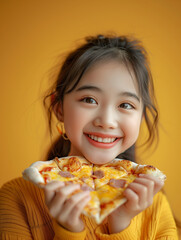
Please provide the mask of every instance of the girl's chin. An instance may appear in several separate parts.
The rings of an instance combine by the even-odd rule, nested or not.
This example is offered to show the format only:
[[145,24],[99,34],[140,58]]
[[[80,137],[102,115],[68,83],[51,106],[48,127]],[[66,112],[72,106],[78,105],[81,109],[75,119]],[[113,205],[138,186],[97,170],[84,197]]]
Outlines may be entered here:
[[87,156],[84,157],[90,162],[94,164],[100,165],[108,163],[112,161],[115,157],[116,156],[109,156],[111,157],[105,156],[107,157],[103,156],[96,156],[92,157],[91,155],[91,157]]
[[110,162],[114,159],[119,155],[119,152],[114,150],[114,154],[116,152],[118,152],[117,155],[113,154],[113,152],[106,149],[106,150],[101,149],[101,151],[96,151],[94,148],[93,150],[87,149],[87,152],[85,148],[83,152],[79,151],[70,151],[69,156],[81,156],[88,160],[90,163],[100,165],[105,164]]

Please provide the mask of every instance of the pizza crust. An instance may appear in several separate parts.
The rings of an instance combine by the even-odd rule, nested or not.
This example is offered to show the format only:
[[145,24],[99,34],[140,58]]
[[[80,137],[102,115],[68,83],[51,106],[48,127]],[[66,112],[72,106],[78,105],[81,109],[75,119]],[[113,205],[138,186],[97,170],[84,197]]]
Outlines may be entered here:
[[49,165],[56,166],[55,162],[52,160],[48,161],[38,161],[30,165],[30,167],[25,169],[22,173],[24,179],[32,182],[36,184],[37,185],[39,185],[44,184],[44,180],[42,176],[39,172],[45,166]]
[[26,180],[30,181],[36,184],[36,185],[43,184],[44,184],[44,180],[40,173],[39,173],[38,169],[32,166],[33,167],[30,167],[24,170],[22,174],[23,174],[23,178]]

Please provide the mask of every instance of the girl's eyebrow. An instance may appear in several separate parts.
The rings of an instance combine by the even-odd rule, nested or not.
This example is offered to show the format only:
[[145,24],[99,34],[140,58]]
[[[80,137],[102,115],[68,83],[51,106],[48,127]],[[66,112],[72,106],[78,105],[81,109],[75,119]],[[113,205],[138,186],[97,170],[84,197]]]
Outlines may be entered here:
[[119,95],[124,96],[126,96],[134,98],[139,102],[140,102],[140,98],[134,93],[130,92],[123,92]]
[[[102,90],[98,87],[90,85],[86,85],[79,87],[76,91],[91,90],[97,91],[98,92],[102,92]],[[140,98],[134,93],[125,91],[126,92],[122,92],[118,95],[123,96],[125,96],[134,98],[135,99],[139,102],[140,102]]]
[[89,85],[85,85],[80,87],[75,91],[89,90],[94,90],[100,92],[101,92],[103,91],[99,88],[95,86]]

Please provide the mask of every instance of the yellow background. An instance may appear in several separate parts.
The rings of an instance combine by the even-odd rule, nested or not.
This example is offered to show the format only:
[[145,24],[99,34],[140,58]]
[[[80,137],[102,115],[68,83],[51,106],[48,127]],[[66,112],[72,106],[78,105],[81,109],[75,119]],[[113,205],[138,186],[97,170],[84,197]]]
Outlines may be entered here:
[[181,220],[181,121],[181,4],[181,0],[110,0],[93,0],[89,1],[83,0],[26,0],[0,0],[0,69],[0,104],[1,108],[0,127],[0,144],[1,150],[0,185],[13,178],[20,176],[23,169],[27,167],[33,162],[44,158],[47,147],[50,142],[46,129],[45,116],[42,105],[42,97],[48,85],[49,70],[57,61],[57,56],[76,46],[77,41],[87,35],[102,33],[113,32],[120,34],[130,34],[141,39],[149,54],[155,85],[157,98],[159,105],[161,126],[159,147],[149,158],[145,154],[141,157],[148,164],[153,164],[164,172],[167,176],[165,188],[170,202],[176,216]]

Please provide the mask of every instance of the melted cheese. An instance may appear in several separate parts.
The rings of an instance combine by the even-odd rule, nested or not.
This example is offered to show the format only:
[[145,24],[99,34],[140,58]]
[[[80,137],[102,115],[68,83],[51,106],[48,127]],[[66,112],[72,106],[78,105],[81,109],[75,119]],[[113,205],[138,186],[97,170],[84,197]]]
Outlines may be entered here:
[[127,176],[128,172],[124,169],[119,170],[114,168],[102,166],[100,167],[95,166],[93,169],[94,169],[94,171],[98,170],[102,170],[104,173],[104,177],[99,179],[95,179],[95,184],[96,188],[98,188],[106,184],[111,180],[109,179],[121,179]]
[[97,194],[100,202],[103,203],[110,202],[110,200],[114,200],[116,197],[121,195],[123,191],[123,189],[117,189],[112,187],[108,185],[105,185],[103,186],[97,190]]

